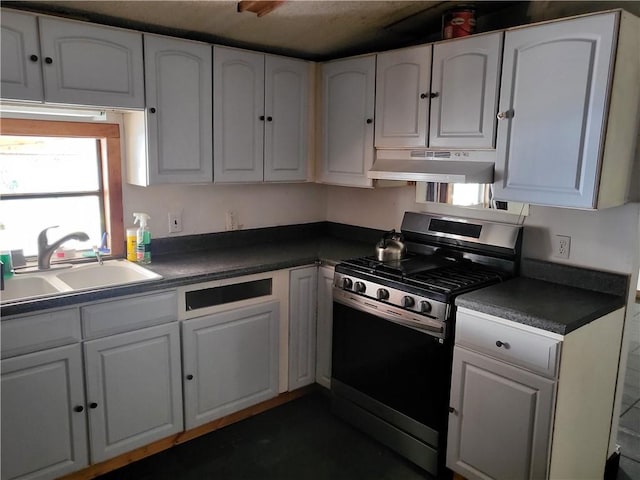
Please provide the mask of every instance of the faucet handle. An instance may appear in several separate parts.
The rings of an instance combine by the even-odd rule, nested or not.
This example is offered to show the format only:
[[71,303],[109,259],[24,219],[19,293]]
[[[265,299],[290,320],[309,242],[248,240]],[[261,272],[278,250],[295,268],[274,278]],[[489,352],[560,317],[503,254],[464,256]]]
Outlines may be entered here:
[[47,227],[40,232],[38,236],[38,246],[46,247],[48,245],[47,232],[50,229],[59,227],[59,225],[53,225],[55,226],[51,226]]

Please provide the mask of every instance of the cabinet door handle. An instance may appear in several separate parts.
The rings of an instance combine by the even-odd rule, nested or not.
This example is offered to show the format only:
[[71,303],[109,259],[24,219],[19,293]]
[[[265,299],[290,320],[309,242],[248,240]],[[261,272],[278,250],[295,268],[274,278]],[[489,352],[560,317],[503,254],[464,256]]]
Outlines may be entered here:
[[503,342],[499,340],[495,343],[498,348],[504,347],[505,349],[509,349],[510,347],[510,346],[507,342]]
[[449,409],[449,413],[451,413],[457,415],[458,412],[457,411],[455,408],[450,406]]
[[420,96],[421,99],[426,99],[428,96],[428,94],[426,93],[421,93]]
[[84,411],[84,407],[82,405],[78,405],[73,408],[74,412],[75,412],[79,413]]
[[45,57],[45,63],[47,64],[51,64],[53,63],[53,59],[50,57]]
[[373,119],[369,118],[367,118],[366,121],[367,124],[369,124],[373,123]]
[[190,374],[186,376],[187,381],[188,380],[191,380],[195,377],[191,374]]
[[268,122],[272,122],[273,118],[274,117],[268,116],[267,115],[267,120]]
[[32,62],[37,62],[39,58],[37,55],[33,54],[31,55],[29,56],[31,57],[29,57]]
[[89,404],[89,408],[93,409],[97,408],[98,404],[96,402],[92,402]]
[[265,117],[266,116],[263,115],[259,116],[259,120],[262,121],[266,120],[265,119]]
[[500,120],[506,119],[513,118],[514,114],[514,111],[512,110],[506,110],[508,111],[499,112],[497,115],[497,119]]
[[149,112],[153,114],[156,113],[156,108],[152,107],[149,110]]
[[429,96],[431,99],[439,97],[439,92],[431,92],[429,95]]

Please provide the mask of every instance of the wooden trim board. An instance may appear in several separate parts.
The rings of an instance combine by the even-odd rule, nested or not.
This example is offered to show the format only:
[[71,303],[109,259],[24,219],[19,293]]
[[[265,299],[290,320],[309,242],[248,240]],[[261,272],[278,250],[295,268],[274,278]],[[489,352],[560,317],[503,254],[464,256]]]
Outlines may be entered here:
[[289,392],[286,392],[266,401],[232,414],[223,417],[190,430],[178,433],[105,461],[90,466],[84,469],[62,477],[58,480],[84,480],[93,479],[99,476],[175,446],[212,432],[229,425],[240,421],[304,396],[317,390],[318,386],[315,384]]

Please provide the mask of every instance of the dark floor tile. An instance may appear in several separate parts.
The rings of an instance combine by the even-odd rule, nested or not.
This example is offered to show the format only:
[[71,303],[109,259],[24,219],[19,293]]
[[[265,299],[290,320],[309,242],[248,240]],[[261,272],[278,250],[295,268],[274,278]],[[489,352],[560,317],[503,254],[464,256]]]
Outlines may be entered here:
[[623,414],[620,419],[619,425],[624,428],[636,432],[640,432],[640,406],[637,402]]
[[617,442],[620,446],[622,455],[633,460],[640,462],[640,432],[632,431],[622,427],[618,431]]
[[626,457],[622,456],[620,459],[620,464],[618,473],[617,480],[636,480],[640,479],[640,463]]
[[178,446],[100,477],[99,480],[205,480],[209,479],[222,480],[343,480],[357,479],[378,480],[420,480],[433,479],[427,473],[380,444],[333,416],[330,411],[329,400],[324,395],[313,394]]
[[631,369],[631,370],[635,371],[635,375],[640,376],[640,349],[636,349],[628,354],[627,361],[627,369]]

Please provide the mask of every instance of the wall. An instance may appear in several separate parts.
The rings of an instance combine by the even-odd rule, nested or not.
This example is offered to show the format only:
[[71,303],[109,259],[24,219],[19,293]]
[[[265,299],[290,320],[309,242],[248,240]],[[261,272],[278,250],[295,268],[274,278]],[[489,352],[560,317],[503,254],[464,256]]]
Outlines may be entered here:
[[[133,226],[133,211],[147,212],[151,217],[150,227],[153,238],[226,231],[226,212],[233,209],[237,214],[238,222],[243,229],[322,221],[326,220],[326,189],[323,185],[309,184],[259,184],[255,185],[163,185],[147,187],[123,185],[124,218],[126,226]],[[170,234],[168,230],[168,212],[182,212],[183,231],[177,234]]]

